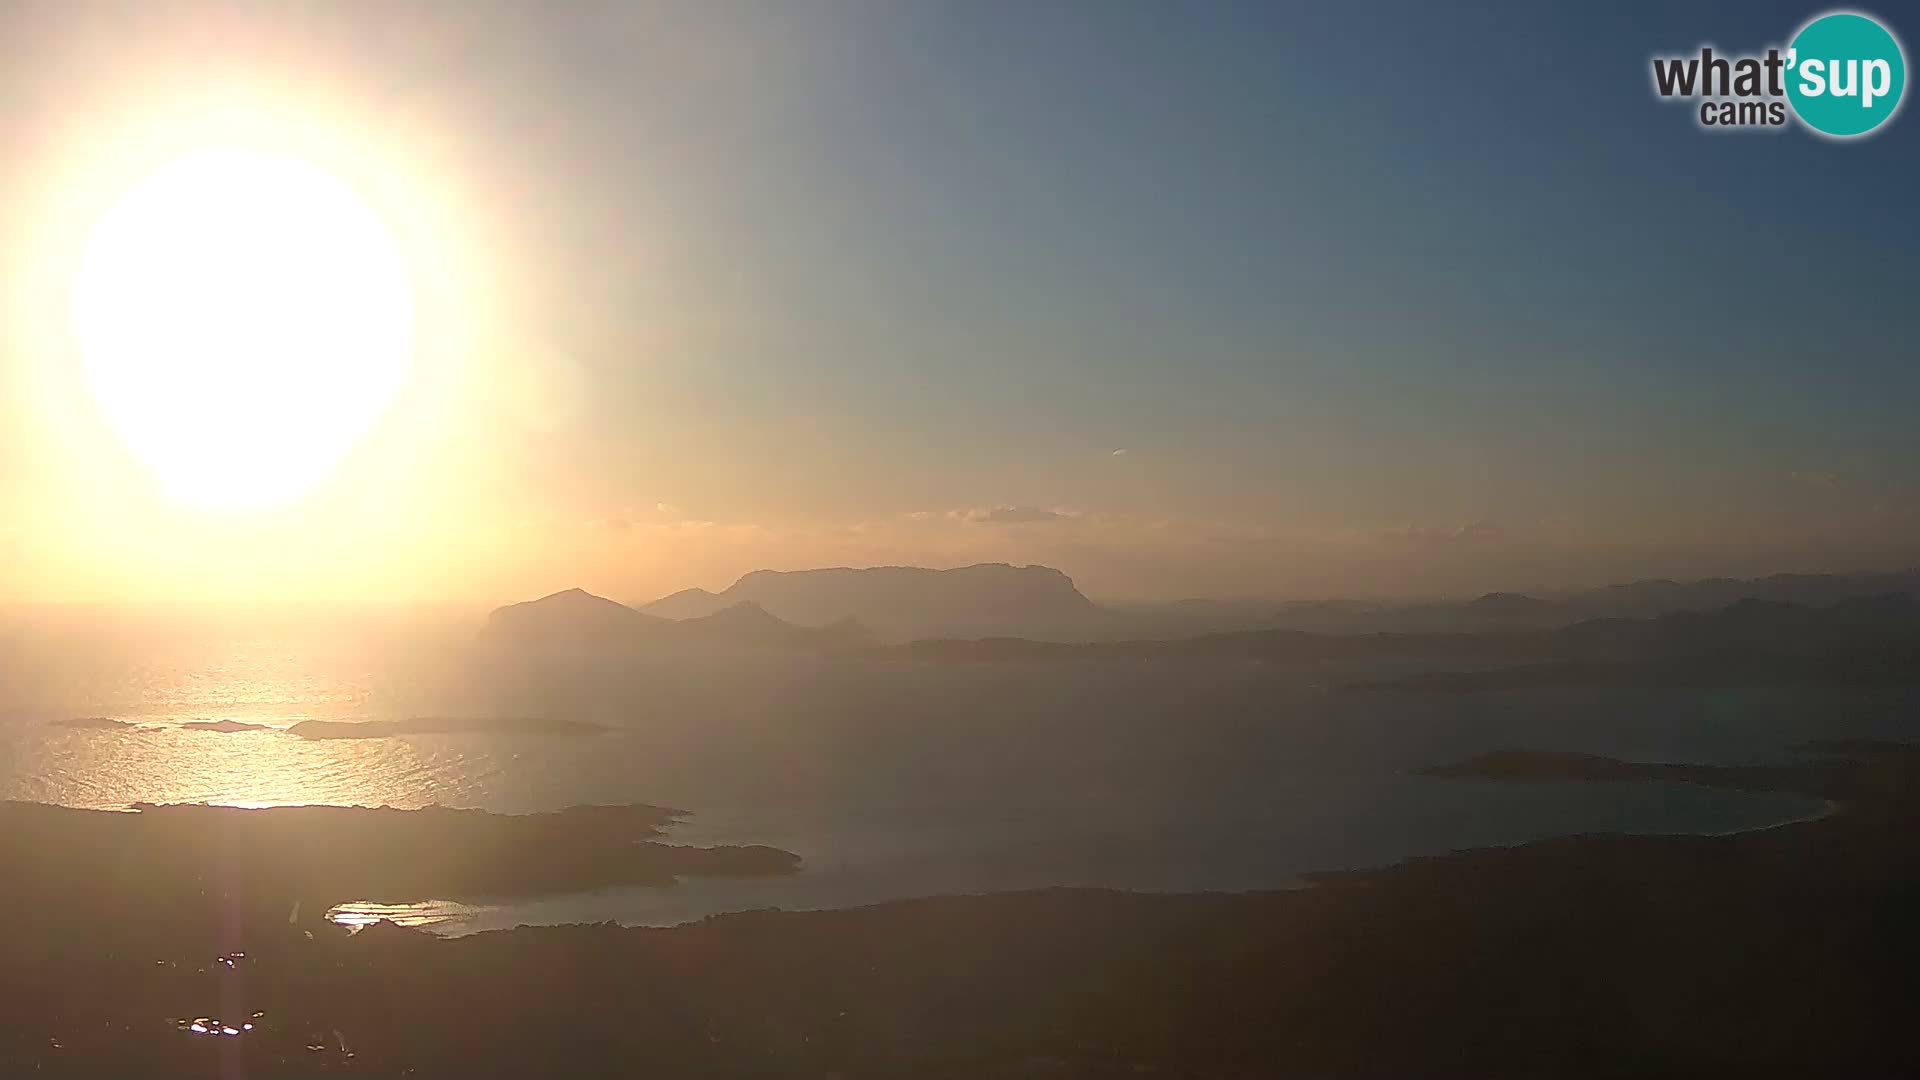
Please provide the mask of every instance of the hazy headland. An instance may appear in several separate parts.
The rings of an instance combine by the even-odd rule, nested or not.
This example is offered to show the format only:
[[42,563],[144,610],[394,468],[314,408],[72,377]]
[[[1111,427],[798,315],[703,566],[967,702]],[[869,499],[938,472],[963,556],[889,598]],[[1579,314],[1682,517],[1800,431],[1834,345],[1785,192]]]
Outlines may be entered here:
[[[287,705],[221,704],[207,688],[263,686],[258,652],[219,653],[235,681],[210,683],[206,666],[160,670],[140,707],[96,695],[50,717],[22,683],[11,708],[16,781],[70,773],[43,798],[103,809],[6,802],[3,899],[20,915],[6,968],[18,1006],[0,1030],[5,1057],[53,1074],[189,1075],[227,1059],[255,1074],[518,1074],[564,1054],[584,1067],[643,1066],[690,1074],[1107,1074],[1397,1072],[1443,1059],[1477,1074],[1790,1071],[1816,1063],[1875,1073],[1908,1064],[1885,1000],[1907,937],[1892,918],[1913,868],[1907,793],[1918,759],[1901,741],[1919,621],[1899,575],[1743,583],[1730,603],[1718,587],[1655,589],[1694,604],[1651,611],[1562,597],[1553,616],[1511,597],[1379,612],[1365,629],[1201,625],[1187,635],[1083,598],[1061,573],[979,568],[888,573],[891,607],[872,607],[862,572],[744,578],[782,588],[669,617],[572,589],[433,632],[442,649],[423,669],[281,683]],[[1002,581],[1008,590],[955,614],[943,574]],[[177,804],[183,773],[258,808]],[[1809,1005],[1794,989],[1837,969],[1852,981]],[[341,800],[329,790],[416,808],[272,805]],[[386,915],[456,933],[448,938],[375,921]],[[644,925],[506,925],[610,918]],[[493,810],[431,806],[433,793]],[[908,624],[944,635],[901,639]]]

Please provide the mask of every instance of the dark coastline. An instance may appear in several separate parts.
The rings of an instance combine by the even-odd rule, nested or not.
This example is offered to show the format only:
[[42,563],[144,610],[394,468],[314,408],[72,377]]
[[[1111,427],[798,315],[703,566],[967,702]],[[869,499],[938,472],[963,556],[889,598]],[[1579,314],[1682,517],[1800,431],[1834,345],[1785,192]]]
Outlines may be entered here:
[[[908,901],[849,911],[738,914],[662,931],[601,926],[525,928],[445,940],[383,924],[352,938],[308,913],[290,926],[284,885],[231,858],[215,829],[191,869],[72,854],[64,810],[9,807],[9,860],[37,851],[46,863],[0,884],[13,919],[0,968],[9,1007],[0,1023],[3,1071],[64,1075],[756,1075],[1235,1076],[1308,1075],[1899,1075],[1920,1066],[1902,995],[1919,956],[1918,751],[1878,743],[1814,747],[1802,764],[1734,769],[1511,753],[1437,771],[1492,778],[1601,780],[1644,776],[1815,795],[1840,805],[1821,819],[1725,836],[1583,836],[1321,876],[1311,888],[1268,894],[1145,895],[1073,889]],[[181,1031],[176,1020],[253,1015],[256,1029],[228,1039]],[[635,810],[621,830],[652,830],[665,820]],[[100,815],[95,829],[125,828],[127,815]]]

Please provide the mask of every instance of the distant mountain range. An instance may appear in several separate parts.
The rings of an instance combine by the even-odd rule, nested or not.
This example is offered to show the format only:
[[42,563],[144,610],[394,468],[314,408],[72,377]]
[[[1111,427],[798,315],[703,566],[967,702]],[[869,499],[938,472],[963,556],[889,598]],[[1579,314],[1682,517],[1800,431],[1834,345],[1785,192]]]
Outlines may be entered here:
[[1619,662],[1734,654],[1793,656],[1833,654],[1896,640],[1920,642],[1920,602],[1905,594],[1850,599],[1822,608],[1749,598],[1711,612],[1674,612],[1651,618],[1599,618],[1555,628],[1425,632],[1322,633],[1285,629],[1228,631],[1180,637],[1067,643],[1008,637],[977,639],[925,639],[894,647],[895,652],[921,659],[1091,658],[1213,656],[1273,660],[1309,660],[1406,658],[1475,663],[1568,660]]
[[1441,633],[1553,628],[1600,618],[1649,618],[1677,612],[1716,610],[1749,598],[1821,608],[1852,599],[1920,594],[1920,568],[1893,572],[1849,574],[1781,574],[1751,579],[1716,578],[1687,582],[1653,579],[1589,589],[1534,595],[1495,591],[1470,600],[1399,604],[1341,600],[1278,602],[1196,600],[1110,608],[1121,637],[1175,636],[1235,630],[1286,629],[1335,634],[1370,633]]
[[1920,568],[1901,571],[1847,574],[1779,574],[1753,579],[1713,578],[1684,582],[1656,578],[1549,597],[1548,603],[1557,611],[1578,613],[1580,617],[1658,615],[1672,612],[1713,610],[1748,599],[1824,608],[1844,601],[1899,595],[1920,595]]
[[1660,579],[1538,596],[1496,591],[1473,599],[1413,604],[1386,604],[1347,600],[1285,602],[1195,599],[1165,603],[1100,605],[1082,594],[1067,575],[1050,567],[984,564],[941,570],[912,567],[837,568],[783,572],[762,570],[744,575],[721,593],[689,588],[638,607],[638,612],[668,620],[704,619],[742,602],[754,603],[776,619],[801,627],[819,627],[851,619],[886,641],[1012,637],[1058,642],[1113,641],[1184,637],[1232,631],[1289,630],[1328,634],[1385,633],[1443,633],[1549,629],[1600,618],[1647,618],[1675,612],[1715,610],[1748,598],[1822,607],[1857,598],[1920,593],[1920,570],[1868,574],[1778,575],[1755,579],[1716,578],[1684,583]]
[[824,626],[853,620],[887,639],[904,640],[929,636],[984,636],[1014,634],[1071,639],[1105,636],[1113,630],[1114,617],[1081,594],[1067,575],[1050,567],[980,564],[952,569],[908,567],[837,568],[794,571],[759,570],[744,575],[722,593],[690,588],[642,606],[639,611],[655,617],[682,620],[711,616],[742,602],[755,604],[775,618],[801,626]]
[[1476,689],[1501,683],[1604,681],[1655,674],[1665,682],[1719,671],[1748,682],[1772,666],[1780,673],[1866,675],[1920,658],[1920,572],[1863,575],[1784,575],[1754,580],[1652,581],[1547,597],[1498,592],[1460,603],[1374,608],[1345,601],[1286,606],[1187,602],[1151,608],[1103,608],[1081,594],[1066,575],[1046,567],[985,564],[946,570],[900,567],[750,573],[721,594],[689,589],[637,609],[575,589],[495,610],[488,619],[485,639],[521,648],[622,651],[634,648],[699,650],[858,651],[922,660],[1220,657],[1314,663],[1381,659],[1477,670],[1432,673],[1432,688]]
[[[1550,686],[1665,686],[1708,687],[1797,685],[1920,686],[1920,602],[1902,593],[1843,600],[1824,608],[1749,598],[1711,612],[1675,612],[1651,618],[1600,618],[1558,628],[1459,632],[1324,634],[1293,630],[1232,631],[1169,639],[1066,643],[1013,638],[922,640],[889,649],[904,658],[935,662],[1118,660],[1147,662],[1207,659],[1298,665],[1328,674],[1332,684],[1352,690],[1403,690],[1459,693]],[[1408,675],[1361,674],[1384,661]]]
[[872,633],[849,619],[818,627],[803,627],[781,620],[751,601],[738,601],[703,616],[674,620],[651,615],[576,588],[494,610],[488,617],[482,639],[495,644],[523,648],[565,649],[576,651],[625,650],[636,646],[709,650],[765,649],[831,651],[868,647],[875,642]]
[[1437,632],[1328,634],[1284,629],[1221,632],[1181,637],[1069,642],[1003,636],[927,639],[887,645],[853,619],[811,629],[782,620],[752,601],[741,601],[708,615],[678,620],[660,618],[575,589],[495,610],[489,618],[482,640],[524,654],[624,658],[642,654],[792,652],[845,654],[933,663],[1230,660],[1307,666],[1347,689],[1470,692],[1544,686],[1641,685],[1692,686],[1787,685],[1920,685],[1920,603],[1906,593],[1846,599],[1823,608],[1748,598],[1712,612],[1674,612],[1651,618],[1598,618],[1556,628]]
[[1649,619],[1596,619],[1536,634],[1538,659],[1510,666],[1464,671],[1432,671],[1373,683],[1367,687],[1468,692],[1540,686],[1649,685],[1678,686],[1795,685],[1920,685],[1920,605],[1909,592],[1878,597],[1854,597],[1821,608],[1770,600],[1744,599],[1713,612],[1676,612]]

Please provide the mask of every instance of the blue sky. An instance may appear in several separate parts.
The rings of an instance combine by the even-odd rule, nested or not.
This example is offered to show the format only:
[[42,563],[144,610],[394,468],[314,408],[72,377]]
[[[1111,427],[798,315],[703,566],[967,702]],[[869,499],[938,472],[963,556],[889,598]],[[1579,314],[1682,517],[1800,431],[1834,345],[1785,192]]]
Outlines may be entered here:
[[[506,5],[319,5],[252,32],[309,84],[436,134],[481,202],[522,335],[566,369],[565,415],[491,460],[492,518],[529,521],[616,592],[717,583],[756,565],[995,558],[1058,562],[1110,594],[1412,592],[1567,584],[1620,576],[1836,568],[1909,561],[1920,548],[1914,429],[1918,132],[1911,114],[1864,142],[1828,143],[1801,131],[1711,134],[1649,91],[1648,57],[1712,45],[1741,53],[1781,43],[1818,8],[1790,5],[807,3],[513,7]],[[981,509],[1044,508],[1056,517],[1000,527]],[[554,539],[583,521],[635,526]],[[197,4],[169,17],[184,25],[209,18]],[[19,18],[61,21],[56,5]]]

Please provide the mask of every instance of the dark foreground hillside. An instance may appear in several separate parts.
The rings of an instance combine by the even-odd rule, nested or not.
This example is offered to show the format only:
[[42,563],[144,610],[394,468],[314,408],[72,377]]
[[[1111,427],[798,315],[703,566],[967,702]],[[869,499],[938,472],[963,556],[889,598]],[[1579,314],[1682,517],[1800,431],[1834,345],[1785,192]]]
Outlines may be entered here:
[[[1920,955],[1920,753],[1898,747],[1844,744],[1810,749],[1806,766],[1754,771],[1657,766],[1662,778],[1801,791],[1845,804],[1822,820],[1725,837],[1582,837],[1331,876],[1302,891],[1256,895],[1155,896],[1071,890],[910,901],[845,912],[738,914],[669,930],[586,927],[527,929],[443,941],[383,924],[350,938],[305,913],[290,924],[285,898],[210,843],[180,853],[178,865],[66,864],[63,873],[0,876],[10,926],[0,942],[0,1073],[79,1076],[488,1075],[960,1076],[1587,1075],[1897,1075],[1920,1069],[1920,1049],[1905,1002]],[[1451,768],[1475,776],[1596,782],[1651,774],[1626,763],[1509,753]],[[32,851],[58,851],[63,814],[41,812]],[[193,1032],[196,1018],[237,1035]]]

